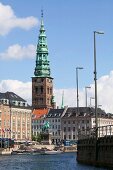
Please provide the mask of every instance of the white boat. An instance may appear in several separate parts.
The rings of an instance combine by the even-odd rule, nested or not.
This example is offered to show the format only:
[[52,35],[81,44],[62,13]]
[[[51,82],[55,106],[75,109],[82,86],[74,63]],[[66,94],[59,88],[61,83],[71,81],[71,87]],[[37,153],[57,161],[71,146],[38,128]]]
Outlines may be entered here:
[[47,151],[43,151],[40,153],[44,155],[48,155],[59,154],[63,152],[64,151],[56,150],[58,151],[54,150],[48,150]]

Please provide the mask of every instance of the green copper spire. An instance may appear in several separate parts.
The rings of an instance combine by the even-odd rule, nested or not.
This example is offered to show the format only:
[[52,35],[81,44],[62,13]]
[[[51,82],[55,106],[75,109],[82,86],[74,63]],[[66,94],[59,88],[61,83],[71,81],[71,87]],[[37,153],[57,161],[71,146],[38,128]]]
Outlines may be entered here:
[[39,33],[37,48],[36,55],[36,65],[34,75],[37,77],[50,77],[50,68],[48,58],[48,49],[47,44],[45,31],[44,27],[43,18],[43,9],[41,12],[41,25]]
[[64,92],[63,90],[62,97],[61,109],[64,108]]

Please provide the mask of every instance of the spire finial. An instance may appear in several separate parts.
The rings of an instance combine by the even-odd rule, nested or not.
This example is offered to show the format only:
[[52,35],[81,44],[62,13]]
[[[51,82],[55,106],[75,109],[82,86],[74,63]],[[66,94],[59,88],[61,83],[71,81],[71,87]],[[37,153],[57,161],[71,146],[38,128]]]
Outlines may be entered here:
[[61,107],[63,110],[64,106],[64,90],[62,94],[62,100]]
[[43,18],[43,9],[41,9],[41,18]]

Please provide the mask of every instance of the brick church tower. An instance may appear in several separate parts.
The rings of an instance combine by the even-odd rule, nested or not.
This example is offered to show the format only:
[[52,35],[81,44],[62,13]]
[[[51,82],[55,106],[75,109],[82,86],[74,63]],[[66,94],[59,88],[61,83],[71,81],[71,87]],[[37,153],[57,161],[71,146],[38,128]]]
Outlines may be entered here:
[[51,76],[50,71],[50,67],[48,57],[48,49],[47,44],[46,37],[43,20],[43,12],[42,10],[41,19],[41,24],[39,34],[37,47],[36,54],[36,64],[34,73],[34,77],[32,77],[32,105],[33,109],[39,109],[50,108],[54,108],[55,106],[54,98],[53,93],[53,78]]

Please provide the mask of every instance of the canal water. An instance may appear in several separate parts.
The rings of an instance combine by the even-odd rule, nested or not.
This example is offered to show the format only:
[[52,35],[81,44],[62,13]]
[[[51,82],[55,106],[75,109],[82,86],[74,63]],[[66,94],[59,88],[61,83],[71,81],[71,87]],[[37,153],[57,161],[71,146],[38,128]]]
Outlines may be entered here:
[[0,170],[106,170],[103,168],[97,168],[95,167],[82,165],[77,163],[76,160],[76,153],[62,153],[64,154],[52,155],[41,155],[37,154],[33,155],[16,155],[4,156],[0,156]]

